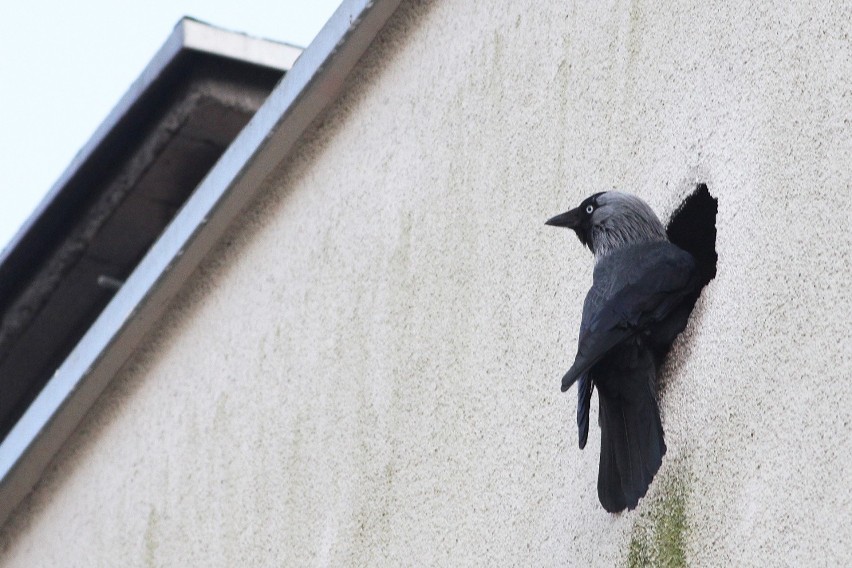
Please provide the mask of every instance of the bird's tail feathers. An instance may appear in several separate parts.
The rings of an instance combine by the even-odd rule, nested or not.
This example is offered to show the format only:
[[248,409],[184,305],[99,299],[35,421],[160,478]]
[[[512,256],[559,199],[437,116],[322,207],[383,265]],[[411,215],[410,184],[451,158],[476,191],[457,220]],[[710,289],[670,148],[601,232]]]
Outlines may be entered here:
[[612,512],[635,508],[640,498],[644,496],[659,467],[666,452],[663,431],[657,404],[649,385],[646,392],[636,400],[609,397],[598,388],[598,397],[600,402],[601,450],[598,486],[599,499],[606,510]]

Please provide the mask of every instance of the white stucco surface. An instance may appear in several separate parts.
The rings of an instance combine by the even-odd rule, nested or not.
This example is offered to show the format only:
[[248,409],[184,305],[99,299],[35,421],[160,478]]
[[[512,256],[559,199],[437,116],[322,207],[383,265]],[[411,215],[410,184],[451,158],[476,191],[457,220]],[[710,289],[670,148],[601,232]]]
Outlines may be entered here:
[[[404,3],[369,51],[342,97],[268,184],[267,190],[196,274],[156,333],[109,388],[34,492],[0,533],[0,566],[284,566],[637,565],[662,559],[706,566],[852,565],[852,331],[851,112],[852,104],[852,4],[845,2],[681,2],[676,8],[656,2],[491,2],[448,0]],[[635,511],[612,516],[601,509],[595,492],[599,442],[595,425],[585,452],[576,448],[575,393],[559,394],[559,380],[573,358],[582,299],[591,279],[592,257],[572,235],[542,224],[591,193],[615,187],[640,194],[666,219],[699,180],[718,198],[718,276],[706,289],[674,353],[661,406],[669,451],[651,490]]]

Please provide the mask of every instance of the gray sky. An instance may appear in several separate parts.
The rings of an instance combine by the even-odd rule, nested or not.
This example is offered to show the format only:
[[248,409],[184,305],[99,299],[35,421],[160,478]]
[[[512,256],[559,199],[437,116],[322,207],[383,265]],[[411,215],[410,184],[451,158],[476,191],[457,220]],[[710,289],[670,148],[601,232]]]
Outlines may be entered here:
[[79,0],[75,2],[60,2],[56,0],[29,0],[25,2],[0,2],[0,154],[3,158],[0,170],[0,249],[6,245],[65,168],[165,41],[180,18],[185,14],[215,25],[261,37],[307,46],[338,6],[341,0],[250,0],[243,2],[216,0],[147,0],[143,2],[116,2],[112,0]]

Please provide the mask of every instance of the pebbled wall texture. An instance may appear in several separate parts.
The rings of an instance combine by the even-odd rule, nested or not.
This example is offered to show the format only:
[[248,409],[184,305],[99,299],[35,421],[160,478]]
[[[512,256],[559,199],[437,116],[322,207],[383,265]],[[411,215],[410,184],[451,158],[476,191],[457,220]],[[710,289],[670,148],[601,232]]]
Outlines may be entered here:
[[[852,4],[846,1],[724,2],[492,2],[445,0],[404,3],[371,47],[342,96],[271,179],[265,192],[200,268],[159,328],[102,397],[37,488],[0,533],[0,566],[709,566],[852,566],[852,302],[848,285],[852,274],[852,89]],[[612,516],[601,509],[596,494],[599,439],[595,413],[587,450],[576,449],[575,391],[560,395],[558,382],[573,358],[583,296],[591,281],[592,257],[570,233],[543,226],[545,220],[596,192],[614,187],[638,193],[666,220],[699,181],[718,199],[718,270],[671,355],[661,405],[669,450],[652,488],[635,511]]]

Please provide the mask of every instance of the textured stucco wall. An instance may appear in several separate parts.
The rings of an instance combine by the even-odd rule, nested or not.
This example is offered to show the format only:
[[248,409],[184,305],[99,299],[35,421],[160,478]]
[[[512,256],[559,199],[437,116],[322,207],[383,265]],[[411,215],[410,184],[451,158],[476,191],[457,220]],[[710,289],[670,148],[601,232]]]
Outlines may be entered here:
[[[372,48],[340,100],[194,278],[156,334],[116,380],[0,537],[0,566],[379,565],[641,565],[655,559],[699,565],[849,565],[852,561],[852,359],[849,280],[852,275],[851,94],[850,2],[707,3],[611,2],[444,2],[404,4]],[[635,512],[614,516],[603,512],[596,498],[598,431],[583,453],[576,448],[573,393],[559,395],[559,379],[571,361],[583,294],[590,282],[592,261],[573,236],[542,224],[593,191],[616,187],[636,191],[666,218],[698,179],[719,198],[718,276],[707,288],[674,354],[662,407],[669,452],[648,496]]]

